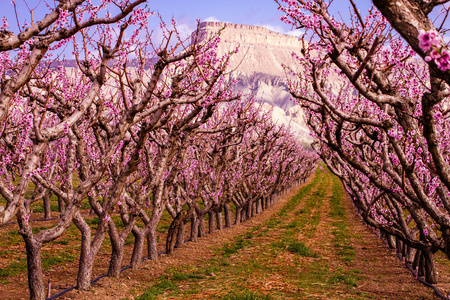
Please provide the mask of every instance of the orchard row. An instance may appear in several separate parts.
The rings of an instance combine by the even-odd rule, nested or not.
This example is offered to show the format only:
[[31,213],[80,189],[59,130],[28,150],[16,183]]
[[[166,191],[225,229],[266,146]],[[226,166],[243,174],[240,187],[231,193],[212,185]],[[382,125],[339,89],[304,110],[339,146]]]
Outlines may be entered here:
[[[153,13],[140,7],[144,0],[128,1],[88,1],[61,1],[40,21],[24,27],[19,35],[10,32],[4,19],[0,39],[0,62],[2,73],[0,97],[0,192],[3,199],[0,208],[0,225],[17,220],[26,248],[30,299],[45,299],[45,292],[41,252],[43,245],[59,240],[74,223],[81,234],[77,280],[77,289],[89,289],[96,257],[108,234],[112,249],[108,275],[118,277],[123,264],[126,238],[133,234],[134,245],[130,263],[132,268],[139,268],[144,256],[155,261],[158,257],[157,227],[165,210],[174,218],[167,232],[166,249],[168,253],[185,241],[185,225],[190,222],[192,241],[205,234],[205,215],[209,220],[209,232],[232,225],[232,205],[235,209],[234,222],[239,223],[268,207],[276,196],[295,183],[305,180],[317,165],[318,156],[305,150],[285,127],[276,126],[251,96],[244,96],[233,93],[233,82],[225,81],[225,73],[231,52],[219,58],[216,53],[221,34],[205,39],[198,28],[188,40],[181,39],[174,20],[169,31],[167,24],[161,23],[162,41],[155,45],[146,22]],[[46,217],[50,216],[50,198],[56,196],[59,204],[59,223],[37,231],[31,208],[41,203]],[[76,65],[65,68],[55,56],[72,47]],[[98,226],[92,227],[83,209],[88,203],[89,211],[98,217]]]
[[306,72],[298,73],[291,70],[291,91],[307,112],[307,121],[316,139],[314,147],[333,173],[340,177],[352,199],[358,212],[368,224],[379,230],[393,247],[430,283],[436,283],[438,279],[433,255],[440,250],[450,258],[450,148],[449,96],[448,47],[443,36],[448,28],[448,7],[443,5],[446,1],[373,1],[374,6],[370,10],[361,12],[354,1],[350,1],[351,15],[348,20],[330,15],[334,5],[322,0],[282,1],[280,8],[285,14],[283,19],[294,26],[304,29],[307,35],[303,37],[305,48],[293,57]]

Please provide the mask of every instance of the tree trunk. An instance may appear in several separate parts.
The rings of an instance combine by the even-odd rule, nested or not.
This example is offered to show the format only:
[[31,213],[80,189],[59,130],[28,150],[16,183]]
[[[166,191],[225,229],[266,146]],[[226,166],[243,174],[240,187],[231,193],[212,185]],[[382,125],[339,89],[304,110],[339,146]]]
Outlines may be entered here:
[[224,206],[225,222],[225,227],[231,227],[231,222],[232,214],[231,209],[229,203],[225,203]]
[[425,249],[423,253],[424,257],[425,278],[425,281],[432,284],[436,284],[437,282],[437,275],[436,266],[433,253],[430,249]]
[[[413,269],[416,271],[420,266],[422,255],[422,250],[420,249],[416,249],[416,251],[412,265]],[[419,275],[419,271],[417,270],[418,275]]]
[[172,254],[175,247],[177,231],[178,228],[176,227],[172,227],[173,221],[167,233],[166,239],[166,243],[165,248],[166,254]]
[[386,239],[390,248],[393,249],[397,248],[396,247],[395,238],[393,235],[389,234],[387,234],[386,237]]
[[197,217],[198,229],[198,237],[204,237],[206,234],[205,226],[204,221],[204,215]]
[[441,225],[442,237],[444,240],[446,245],[445,250],[446,248],[445,253],[450,260],[450,228],[449,228],[442,226]]
[[223,228],[223,221],[222,212],[221,210],[217,212],[216,213],[217,225],[217,229],[220,230],[224,229]]
[[117,229],[112,221],[108,221],[109,229],[108,231],[110,238],[112,250],[109,267],[107,275],[111,277],[119,278],[122,264],[124,255],[124,243],[125,239],[122,239],[118,233]]
[[184,211],[180,211],[182,212],[178,213],[172,222],[170,226],[167,234],[166,243],[166,253],[170,255],[173,251],[175,246],[176,240],[176,235],[180,227],[180,224],[183,223],[183,219],[186,214],[186,212]]
[[52,194],[50,193],[52,192],[46,192],[43,197],[44,213],[44,219],[50,219],[51,217],[51,210],[50,199]]
[[121,268],[124,256],[124,241],[119,241],[118,245],[114,247],[112,247],[112,253],[109,266],[108,272],[107,276],[117,278],[119,277],[121,272]]
[[193,214],[193,216],[191,218],[191,226],[190,241],[192,242],[196,242],[198,239],[198,220],[195,214]]
[[123,221],[125,226],[120,234],[119,233],[116,226],[112,220],[108,220],[108,231],[110,236],[112,249],[112,253],[108,273],[108,277],[114,277],[118,278],[121,272],[124,255],[124,247],[126,239],[133,229],[135,224],[135,218],[131,217],[130,219],[128,215],[123,215]]
[[[154,199],[153,208],[151,216],[146,223],[145,231],[147,238],[148,254],[148,258],[151,260],[158,261],[157,236],[157,232],[156,230],[159,223],[164,210],[164,206],[157,204],[161,202]],[[161,199],[162,193],[160,189],[155,195],[156,199]]]
[[185,221],[181,222],[177,232],[177,237],[175,245],[175,248],[181,248],[184,243],[185,235]]
[[414,260],[415,248],[411,247],[409,247],[408,245],[407,250],[405,257],[406,261],[410,264],[412,264],[413,260]]
[[248,218],[247,219],[248,209],[248,205],[244,207],[243,208],[241,212],[241,223],[245,222]]
[[271,198],[274,196],[270,196],[265,198],[264,209],[267,209],[269,206],[270,197]]
[[424,251],[426,250],[422,250],[421,257],[420,256],[419,270],[419,274],[420,276],[424,276],[426,274],[425,265],[425,258]]
[[142,231],[139,227],[135,225],[133,228],[132,232],[134,236],[135,239],[134,244],[130,265],[132,269],[137,269],[139,268],[142,261],[144,246],[145,237],[143,232]]
[[28,212],[30,212],[30,206],[32,202],[30,201],[24,201],[25,210]]
[[245,216],[245,220],[249,220],[251,217],[252,205],[254,204],[251,202],[249,203],[247,203]]
[[396,238],[396,244],[397,248],[396,246],[397,253],[402,254],[403,252],[403,242],[398,238]]
[[258,200],[256,204],[257,205],[256,208],[256,214],[260,214],[262,211],[262,206],[263,198],[262,198],[258,199]]
[[79,262],[79,267],[77,277],[77,284],[76,288],[80,290],[85,290],[89,289],[92,276],[92,270],[94,263],[94,259],[98,252],[102,244],[104,239],[105,233],[104,225],[100,223],[96,233],[93,241],[91,243],[91,229],[84,219],[81,216],[79,212],[77,212],[74,217],[73,221],[81,233],[81,250]]
[[82,236],[82,250],[80,256],[79,263],[79,267],[77,275],[77,284],[76,288],[79,290],[88,290],[90,286],[90,282],[92,277],[92,273],[93,263],[94,262],[93,258],[90,254],[89,247],[88,249],[85,249],[87,240],[86,238]]
[[42,264],[41,257],[41,243],[35,239],[32,233],[21,233],[25,242],[27,258],[28,278],[28,284],[30,292],[30,299],[34,300],[38,300],[45,299],[45,288],[43,280]]
[[211,208],[210,211],[208,211],[209,220],[208,221],[209,233],[211,234],[215,232],[215,214],[213,210]]
[[242,211],[242,207],[238,206],[237,205],[236,210],[235,223],[236,225],[240,224]]
[[155,226],[151,226],[148,231],[147,237],[148,251],[148,258],[155,261],[158,260],[157,242],[157,238],[156,225]]
[[59,212],[60,216],[64,214],[65,210],[65,205],[64,200],[60,197],[58,195],[58,204]]

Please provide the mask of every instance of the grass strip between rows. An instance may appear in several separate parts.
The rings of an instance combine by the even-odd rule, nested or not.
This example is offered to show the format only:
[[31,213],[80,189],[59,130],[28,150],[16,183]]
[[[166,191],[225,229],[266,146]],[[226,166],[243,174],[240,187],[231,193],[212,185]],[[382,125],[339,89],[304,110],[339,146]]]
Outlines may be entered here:
[[[260,225],[251,228],[216,250],[216,254],[214,258],[200,265],[186,266],[176,269],[171,268],[140,296],[134,299],[142,300],[174,298],[179,299],[199,297],[203,299],[245,300],[298,299],[313,294],[319,294],[330,297],[343,290],[347,295],[362,296],[358,291],[353,291],[360,279],[359,270],[352,270],[351,263],[355,256],[355,252],[351,246],[346,214],[343,202],[343,191],[338,179],[329,172],[318,169],[312,182],[301,188],[298,193],[287,202],[280,211]],[[328,257],[321,258],[317,251],[308,247],[303,239],[313,237],[320,222],[321,211],[325,200],[330,202],[329,226],[332,238],[331,252],[336,253],[335,261],[330,261]],[[280,290],[263,290],[259,282],[268,281],[271,276],[277,278],[276,283],[288,287]],[[286,253],[295,259],[289,263],[284,261]]]

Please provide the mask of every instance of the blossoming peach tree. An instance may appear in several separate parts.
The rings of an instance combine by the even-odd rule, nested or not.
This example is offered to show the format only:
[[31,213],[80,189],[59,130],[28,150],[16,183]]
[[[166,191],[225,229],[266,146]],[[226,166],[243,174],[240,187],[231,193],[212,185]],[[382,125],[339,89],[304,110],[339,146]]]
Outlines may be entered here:
[[[154,13],[140,6],[144,0],[92,1],[73,0],[57,2],[40,21],[25,25],[18,34],[9,31],[8,20],[4,19],[0,35],[0,195],[0,227],[15,220],[26,247],[30,299],[45,299],[44,279],[52,275],[43,273],[42,258],[43,246],[61,239],[73,223],[79,231],[79,257],[76,284],[77,289],[89,289],[97,254],[108,237],[111,244],[108,275],[118,277],[122,268],[127,238],[132,234],[134,241],[130,265],[137,269],[142,261],[146,240],[148,259],[158,259],[157,227],[166,209],[173,218],[167,236],[167,253],[173,250],[176,234],[179,247],[184,241],[184,224],[191,221],[191,240],[205,233],[203,221],[206,214],[210,216],[210,232],[221,223],[221,211],[225,210],[225,224],[231,226],[230,202],[247,209],[246,217],[239,216],[236,221],[241,221],[266,207],[275,196],[298,180],[305,179],[317,164],[318,157],[304,150],[284,128],[278,128],[259,111],[251,100],[237,102],[244,97],[233,93],[232,82],[226,82],[224,74],[232,51],[219,58],[216,53],[221,34],[204,38],[199,27],[187,40],[180,37],[174,19],[170,27],[161,22],[162,41],[155,45],[146,21]],[[31,208],[42,202],[47,217],[51,216],[50,197],[58,198],[58,219],[47,226],[37,228]],[[72,50],[74,58],[70,67],[55,58],[62,54],[63,48]]]
[[[448,1],[373,0],[374,5],[368,12],[360,13],[356,4],[350,0],[352,14],[347,22],[330,14],[333,3],[320,0],[308,0],[288,1],[278,1],[280,10],[284,12],[283,21],[305,30],[303,50],[292,56],[302,66],[305,73],[290,72],[296,79],[290,81],[291,92],[297,100],[307,111],[307,121],[316,139],[314,147],[333,172],[340,177],[351,197],[357,210],[367,223],[379,230],[393,247],[431,284],[438,281],[433,254],[437,251],[443,251],[450,259],[450,184],[448,112],[449,104],[449,50],[442,34],[446,31],[448,8],[442,4]],[[434,8],[444,10],[434,25],[428,16]]]

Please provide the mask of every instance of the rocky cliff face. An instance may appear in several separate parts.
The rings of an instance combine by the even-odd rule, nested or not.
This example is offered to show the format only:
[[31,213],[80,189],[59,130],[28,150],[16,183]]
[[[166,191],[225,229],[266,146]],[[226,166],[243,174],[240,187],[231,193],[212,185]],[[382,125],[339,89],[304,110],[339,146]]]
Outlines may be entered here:
[[236,89],[245,93],[254,92],[258,99],[262,99],[265,103],[264,107],[272,110],[272,116],[276,121],[290,126],[299,136],[304,141],[310,142],[309,132],[304,123],[302,110],[293,103],[287,87],[283,65],[293,66],[292,52],[299,52],[304,46],[298,38],[271,31],[263,27],[216,22],[205,22],[199,25],[205,36],[209,37],[223,28],[220,36],[219,55],[232,51],[239,47],[238,53],[232,56],[229,68],[232,72],[229,77],[239,79]]
[[224,28],[220,35],[221,41],[219,50],[219,54],[223,54],[235,50],[239,45],[239,51],[232,59],[230,69],[238,68],[234,72],[236,76],[242,74],[265,73],[271,75],[284,76],[284,71],[281,64],[292,63],[291,54],[294,51],[300,51],[302,44],[297,37],[290,36],[271,31],[263,27],[225,23],[215,22],[205,22],[200,25],[200,28],[205,34],[207,38]]

